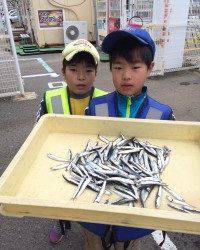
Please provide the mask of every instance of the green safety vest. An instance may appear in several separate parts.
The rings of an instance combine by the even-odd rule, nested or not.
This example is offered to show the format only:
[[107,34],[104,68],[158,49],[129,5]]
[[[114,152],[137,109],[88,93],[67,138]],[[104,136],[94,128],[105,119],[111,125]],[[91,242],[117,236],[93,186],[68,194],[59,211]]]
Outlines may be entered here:
[[[45,100],[47,111],[50,114],[66,114],[66,115],[70,114],[70,109],[68,99],[68,95],[67,88],[65,87],[61,88],[46,91],[45,98]],[[105,95],[108,93],[104,91],[96,88],[94,88],[93,94],[92,98],[93,98]]]

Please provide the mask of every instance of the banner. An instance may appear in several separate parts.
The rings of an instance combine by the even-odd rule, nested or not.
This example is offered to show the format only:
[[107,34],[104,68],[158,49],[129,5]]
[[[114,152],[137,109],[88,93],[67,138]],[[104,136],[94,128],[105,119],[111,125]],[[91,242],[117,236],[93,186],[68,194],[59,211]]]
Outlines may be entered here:
[[38,14],[39,26],[40,29],[47,29],[58,28],[62,28],[63,24],[63,11],[61,10],[38,10]]

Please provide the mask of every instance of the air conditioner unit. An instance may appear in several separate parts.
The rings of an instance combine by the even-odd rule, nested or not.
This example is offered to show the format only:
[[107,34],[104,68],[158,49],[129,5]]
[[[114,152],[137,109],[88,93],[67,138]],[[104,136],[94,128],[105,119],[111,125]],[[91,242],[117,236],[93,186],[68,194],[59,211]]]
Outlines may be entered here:
[[80,39],[86,39],[87,41],[87,22],[85,21],[64,21],[63,23],[64,39],[64,43],[67,44],[75,40]]

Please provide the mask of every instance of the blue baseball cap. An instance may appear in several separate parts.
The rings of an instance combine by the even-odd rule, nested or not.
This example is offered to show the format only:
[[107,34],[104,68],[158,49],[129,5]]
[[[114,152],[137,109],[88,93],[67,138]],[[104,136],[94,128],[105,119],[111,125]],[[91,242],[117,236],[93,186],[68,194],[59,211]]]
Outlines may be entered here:
[[102,51],[107,54],[110,54],[115,44],[120,40],[124,38],[133,38],[133,40],[137,40],[140,43],[148,46],[151,50],[154,59],[156,47],[155,49],[155,44],[149,33],[144,29],[132,26],[127,26],[125,29],[114,31],[108,34],[105,38],[102,43]]

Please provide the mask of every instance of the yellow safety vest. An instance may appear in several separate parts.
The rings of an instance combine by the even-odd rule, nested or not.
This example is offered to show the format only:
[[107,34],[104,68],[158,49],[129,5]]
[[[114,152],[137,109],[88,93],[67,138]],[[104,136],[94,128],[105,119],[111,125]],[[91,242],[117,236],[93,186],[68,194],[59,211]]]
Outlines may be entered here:
[[[66,114],[66,115],[70,114],[70,109],[68,99],[68,95],[67,88],[65,87],[61,88],[46,91],[45,96],[45,100],[47,111],[50,114]],[[104,91],[96,88],[94,88],[94,90],[92,98],[99,97],[97,96],[102,96],[107,94],[108,93]]]

